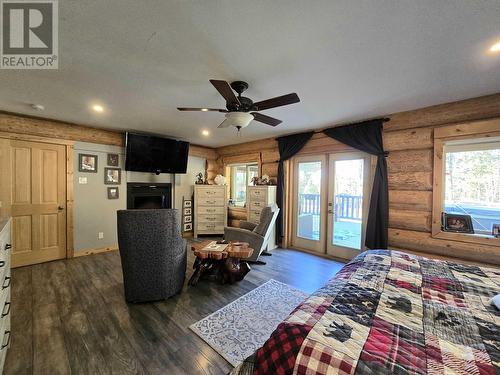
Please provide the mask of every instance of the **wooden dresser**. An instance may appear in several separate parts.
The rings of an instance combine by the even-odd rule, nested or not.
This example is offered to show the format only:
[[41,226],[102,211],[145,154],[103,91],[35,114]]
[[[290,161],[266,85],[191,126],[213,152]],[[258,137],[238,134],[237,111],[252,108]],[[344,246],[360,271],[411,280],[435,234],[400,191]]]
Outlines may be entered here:
[[[261,212],[264,207],[272,205],[276,203],[276,186],[249,186],[247,189],[247,199],[246,203],[247,207],[247,221],[254,223],[259,223],[260,217]],[[276,242],[275,226],[272,230],[268,244],[268,250],[271,250],[277,247]]]
[[0,345],[0,374],[2,373],[6,357],[6,353],[10,343],[10,311],[11,285],[10,268],[11,264],[10,260],[11,256],[11,219],[0,219],[0,281],[1,285],[0,296]]
[[223,185],[195,185],[194,198],[194,238],[198,238],[198,235],[211,234],[224,234],[224,227],[227,226],[227,186]]

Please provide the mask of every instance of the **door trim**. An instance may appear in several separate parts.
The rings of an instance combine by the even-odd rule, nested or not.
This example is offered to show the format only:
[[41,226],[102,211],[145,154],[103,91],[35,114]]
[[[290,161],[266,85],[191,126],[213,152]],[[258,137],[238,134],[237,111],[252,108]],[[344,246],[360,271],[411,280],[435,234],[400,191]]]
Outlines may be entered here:
[[[57,144],[65,146],[66,170],[66,246],[65,244],[66,252],[66,258],[74,258],[73,237],[73,161],[74,141],[45,137],[36,136],[16,133],[4,132],[0,132],[0,138],[15,140],[34,142]],[[10,198],[8,201],[10,207]]]

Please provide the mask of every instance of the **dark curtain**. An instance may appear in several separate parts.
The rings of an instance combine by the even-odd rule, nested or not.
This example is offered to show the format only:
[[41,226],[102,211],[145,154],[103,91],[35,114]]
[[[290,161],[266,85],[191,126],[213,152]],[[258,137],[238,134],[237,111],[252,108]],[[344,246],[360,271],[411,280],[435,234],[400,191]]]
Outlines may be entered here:
[[280,209],[277,219],[276,224],[277,231],[276,232],[277,242],[280,242],[284,234],[283,220],[284,208],[284,195],[285,191],[284,170],[284,162],[292,157],[301,150],[308,141],[313,136],[314,132],[303,133],[290,135],[277,138],[279,150],[280,158],[278,166],[277,189],[277,204]]
[[384,119],[377,119],[359,123],[331,128],[322,131],[328,136],[359,150],[373,155],[377,155],[378,159],[375,173],[367,222],[365,246],[371,249],[387,249],[388,243],[388,219],[389,215],[388,182],[387,164],[384,156],[388,154],[384,151],[382,133]]

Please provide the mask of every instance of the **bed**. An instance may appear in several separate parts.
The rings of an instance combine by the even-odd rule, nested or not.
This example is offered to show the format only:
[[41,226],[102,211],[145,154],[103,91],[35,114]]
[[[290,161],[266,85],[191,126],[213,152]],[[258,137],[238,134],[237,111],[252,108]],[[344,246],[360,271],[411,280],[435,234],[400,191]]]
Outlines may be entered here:
[[500,312],[489,304],[489,300],[500,291],[500,270],[491,268],[428,259],[396,251],[375,250],[362,253],[343,267],[335,277],[296,308],[287,319],[280,324],[261,348],[231,372],[235,374],[460,374],[500,374]]

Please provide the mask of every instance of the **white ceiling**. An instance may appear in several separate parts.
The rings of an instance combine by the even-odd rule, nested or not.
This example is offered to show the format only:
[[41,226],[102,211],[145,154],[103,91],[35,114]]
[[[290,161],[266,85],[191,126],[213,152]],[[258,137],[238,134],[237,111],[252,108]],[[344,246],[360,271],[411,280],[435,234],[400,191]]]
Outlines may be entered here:
[[[273,136],[447,102],[500,92],[500,54],[488,54],[489,47],[500,40],[500,0],[347,0],[343,1],[277,0],[258,1],[240,0],[173,1],[104,0],[98,1],[60,0],[59,4],[60,68],[56,71],[0,71],[0,109],[106,128],[152,132],[176,137],[207,146],[219,146]],[[254,122],[237,137],[235,129],[216,129],[223,119],[223,113],[177,112],[176,106],[209,107],[224,108],[224,101],[210,84],[208,79],[245,80],[252,86],[245,94],[256,101],[296,91],[301,99],[301,103],[262,112],[284,121],[276,128]],[[102,115],[88,109],[95,103],[101,103],[107,109]],[[45,105],[45,112],[35,112],[29,106],[30,102]],[[201,136],[201,129],[210,129],[210,137]]]

